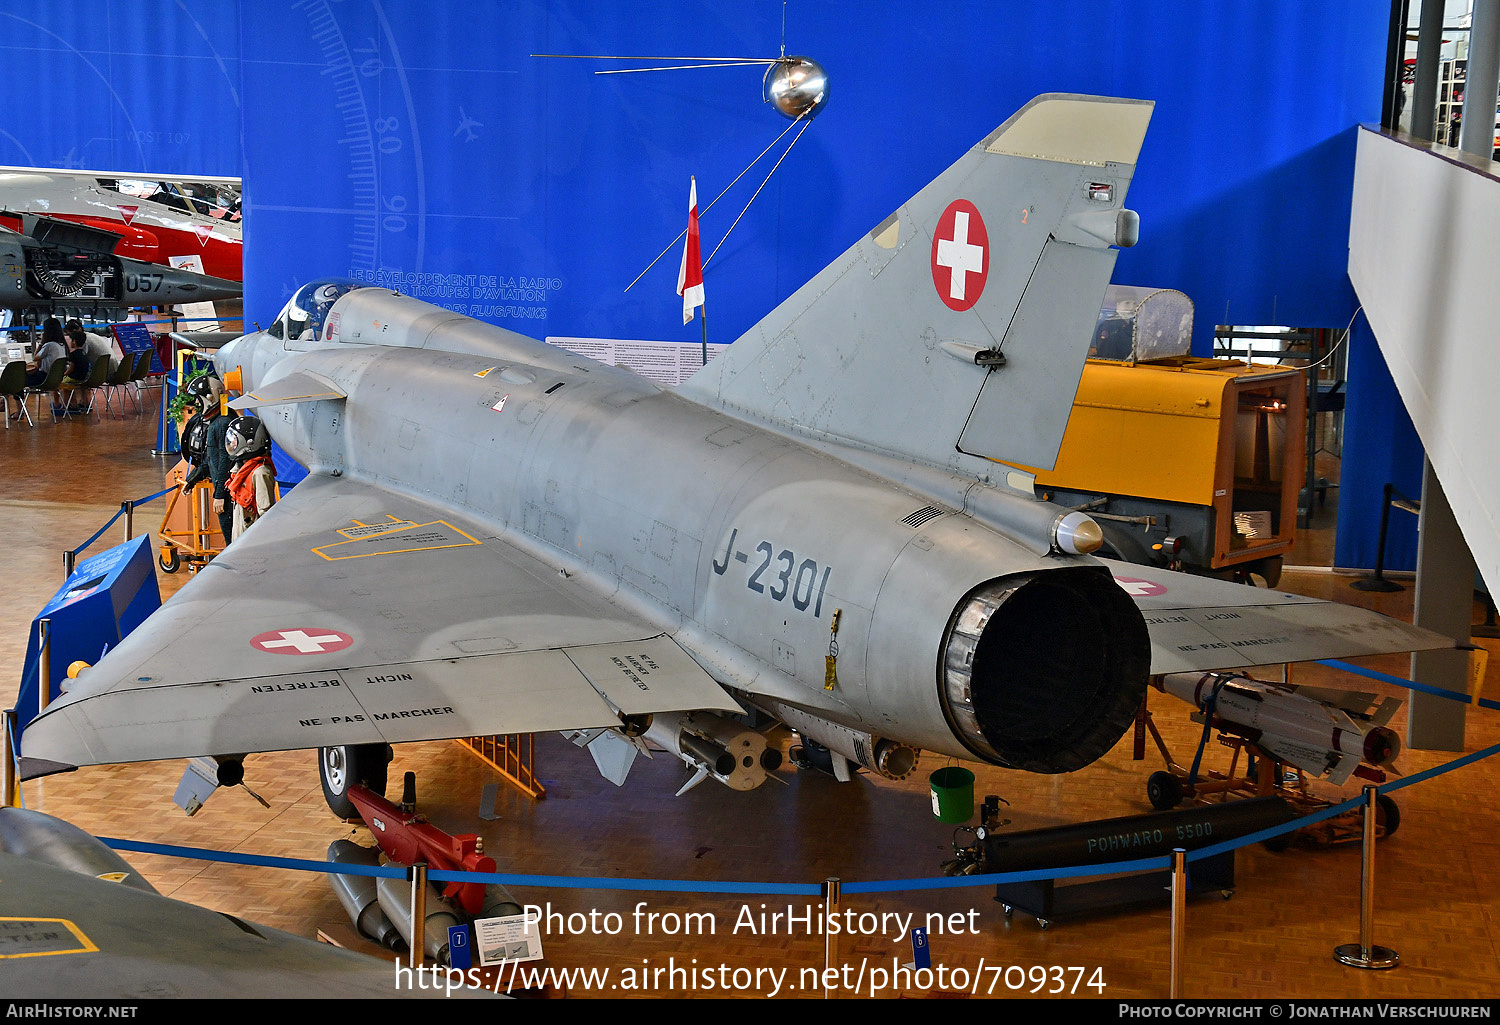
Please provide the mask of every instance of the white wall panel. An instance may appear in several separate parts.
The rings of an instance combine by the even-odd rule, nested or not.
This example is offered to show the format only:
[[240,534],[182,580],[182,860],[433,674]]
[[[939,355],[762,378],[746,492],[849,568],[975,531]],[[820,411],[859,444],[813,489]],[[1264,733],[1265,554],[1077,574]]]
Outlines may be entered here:
[[1443,147],[1428,147],[1365,130],[1359,133],[1351,220],[1349,275],[1397,386],[1486,582],[1500,587],[1500,349],[1500,179],[1491,176],[1494,165]]

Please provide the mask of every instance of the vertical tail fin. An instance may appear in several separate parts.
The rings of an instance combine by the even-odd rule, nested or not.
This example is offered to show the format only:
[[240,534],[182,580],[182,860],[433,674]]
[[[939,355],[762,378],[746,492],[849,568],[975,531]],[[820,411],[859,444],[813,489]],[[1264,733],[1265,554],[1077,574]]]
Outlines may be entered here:
[[1134,244],[1138,220],[1122,206],[1153,106],[1150,102],[1049,93],[1036,98],[779,306],[679,390],[700,401],[813,438],[835,440],[972,475],[986,475],[993,459],[1047,469],[1053,465],[1117,252],[1110,246]]

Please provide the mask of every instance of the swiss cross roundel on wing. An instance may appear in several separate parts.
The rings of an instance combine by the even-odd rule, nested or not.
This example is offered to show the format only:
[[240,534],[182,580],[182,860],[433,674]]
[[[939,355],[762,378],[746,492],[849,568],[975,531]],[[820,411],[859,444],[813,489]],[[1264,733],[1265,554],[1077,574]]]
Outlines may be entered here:
[[255,649],[272,654],[301,655],[325,654],[351,647],[354,639],[349,635],[336,630],[300,627],[264,632],[250,639],[250,645]]
[[1116,576],[1116,581],[1120,587],[1133,597],[1150,597],[1168,593],[1168,588],[1155,582],[1127,576]]
[[989,240],[984,222],[977,208],[969,200],[957,199],[950,204],[939,219],[934,236],[931,257],[931,267],[934,284],[939,297],[952,311],[963,312],[974,306],[984,291],[990,263]]

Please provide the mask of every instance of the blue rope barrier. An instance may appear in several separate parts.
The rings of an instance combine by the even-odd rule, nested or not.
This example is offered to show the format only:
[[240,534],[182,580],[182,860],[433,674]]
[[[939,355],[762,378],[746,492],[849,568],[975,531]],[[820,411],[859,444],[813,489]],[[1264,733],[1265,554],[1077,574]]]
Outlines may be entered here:
[[427,873],[430,880],[442,882],[478,882],[520,886],[627,891],[651,891],[726,894],[765,894],[803,896],[819,896],[823,888],[817,884],[787,883],[726,882],[628,878],[528,875],[508,873],[480,873],[434,870]]
[[116,520],[124,513],[123,506],[93,535],[81,545],[71,551],[74,556],[85,550],[116,522]]
[[[123,505],[100,529],[81,545],[71,550],[71,554],[75,556],[88,548],[114,524],[125,511]],[[146,504],[171,492],[175,488],[167,488],[149,497],[133,501],[129,504],[132,510]]]
[[912,890],[916,891],[955,888],[1017,882],[1091,876],[1169,868],[1172,862],[1168,856],[1157,857],[1105,864],[949,877],[937,877],[857,883],[841,883],[841,892],[847,894],[862,894]]
[[[462,872],[437,870],[429,872],[428,879],[439,882],[466,882],[551,888],[699,893],[704,894],[759,894],[817,896],[824,892],[819,884],[732,882]],[[1101,864],[988,874],[844,883],[841,892],[852,895],[902,891],[921,891],[1160,870],[1172,867],[1169,855]],[[226,852],[100,837],[106,845],[118,850],[265,867],[406,879],[407,869],[397,866],[367,866]],[[1186,853],[1188,863],[1218,856],[1358,809],[1365,803],[1362,795],[1295,818],[1286,823]],[[1397,790],[1455,770],[1500,753],[1500,743],[1378,788],[1382,792]]]
[[158,844],[107,837],[97,838],[112,849],[151,854],[157,854],[194,860],[327,873],[403,879],[407,877],[407,869],[403,866],[372,866],[215,851],[172,845]]
[[1466,755],[1430,769],[1413,774],[1391,783],[1387,783],[1381,787],[1382,792],[1398,790],[1471,764],[1500,752],[1500,743],[1476,752]]
[[[1472,703],[1469,695],[1403,678],[1337,660],[1318,660],[1318,664],[1389,683],[1402,688],[1414,690],[1467,704]],[[1500,703],[1489,699],[1481,699],[1476,703],[1482,707],[1500,710]]]
[[1296,818],[1279,826],[1271,827],[1227,841],[1188,852],[1187,859],[1188,863],[1223,854],[1239,848],[1253,845],[1351,811],[1361,806],[1363,798],[1352,798],[1346,801]]

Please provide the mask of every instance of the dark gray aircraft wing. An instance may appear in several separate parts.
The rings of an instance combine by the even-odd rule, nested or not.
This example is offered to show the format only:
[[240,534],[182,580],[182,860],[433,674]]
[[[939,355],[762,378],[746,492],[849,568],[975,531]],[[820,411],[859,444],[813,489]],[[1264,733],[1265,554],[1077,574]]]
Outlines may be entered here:
[[[7,1000],[45,999],[234,998],[397,998],[431,996],[434,991],[396,985],[393,964],[162,896],[140,878],[131,866],[96,839],[60,819],[19,808],[0,808],[0,945],[0,971]],[[490,996],[482,990],[458,986],[452,996]]]
[[23,774],[32,776],[84,764],[621,725],[621,716],[694,709],[741,710],[725,692],[662,628],[588,589],[488,529],[423,502],[346,478],[312,476],[302,482],[160,610],[80,678],[25,730]]

